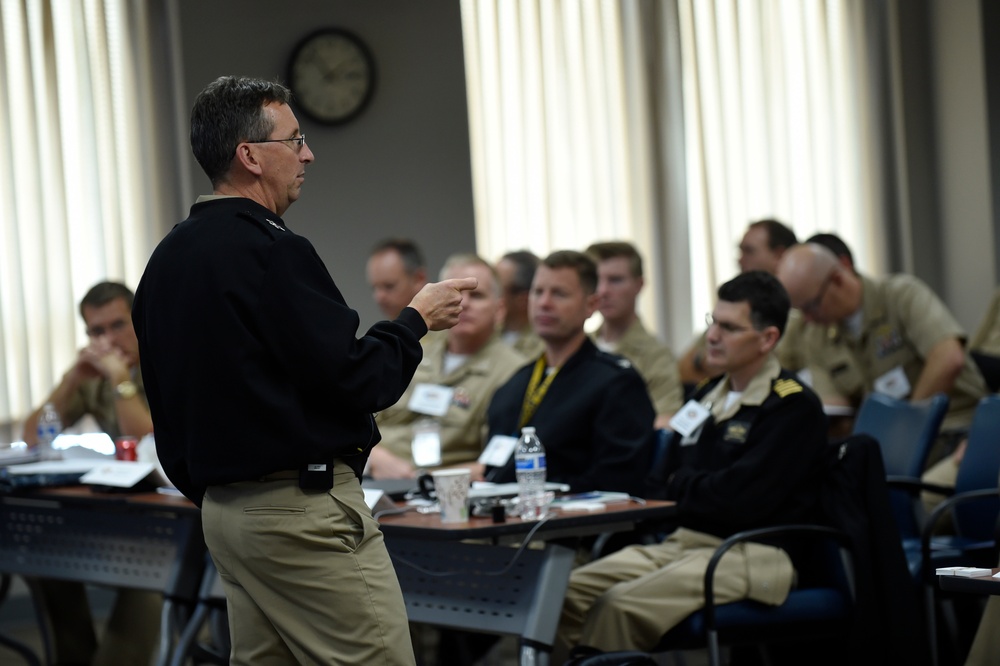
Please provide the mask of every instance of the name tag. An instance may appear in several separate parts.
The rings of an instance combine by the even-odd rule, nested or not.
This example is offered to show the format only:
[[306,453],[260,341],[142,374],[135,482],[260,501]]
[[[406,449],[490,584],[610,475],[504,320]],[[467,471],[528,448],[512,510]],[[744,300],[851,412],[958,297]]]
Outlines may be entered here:
[[413,428],[413,438],[411,444],[411,451],[414,463],[418,467],[433,467],[441,464],[441,441],[440,426],[436,421],[426,420],[417,423]]
[[490,440],[478,459],[480,464],[496,467],[505,466],[513,453],[519,439],[512,436],[502,435],[494,435]]
[[677,411],[671,419],[669,423],[672,430],[683,435],[685,439],[691,437],[700,426],[709,418],[710,414],[709,410],[698,402],[690,399],[681,409]]
[[415,387],[407,406],[409,410],[418,413],[439,417],[445,415],[451,403],[454,392],[453,388],[440,385],[418,383]]
[[877,378],[874,382],[874,390],[897,399],[904,399],[911,393],[911,386],[901,366],[896,366],[895,368]]

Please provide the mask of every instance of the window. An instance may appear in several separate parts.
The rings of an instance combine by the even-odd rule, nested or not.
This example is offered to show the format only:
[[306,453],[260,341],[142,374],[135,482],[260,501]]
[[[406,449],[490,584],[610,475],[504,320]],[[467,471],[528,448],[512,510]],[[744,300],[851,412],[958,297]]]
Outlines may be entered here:
[[106,279],[121,280],[134,289],[154,244],[177,210],[165,193],[179,190],[173,115],[168,64],[157,61],[152,54],[167,53],[170,19],[166,2],[135,0],[79,0],[75,2],[0,0],[1,57],[0,69],[0,198],[4,203],[0,253],[0,423],[22,418],[40,403],[74,361],[86,338],[78,312],[78,301],[93,284]]
[[736,247],[749,221],[769,216],[784,220],[803,238],[817,231],[837,232],[851,245],[864,268],[878,272],[872,248],[879,192],[868,90],[864,0],[809,2],[773,0],[620,0],[462,0],[478,251],[494,259],[508,250],[526,247],[540,254],[563,248],[581,248],[596,240],[627,239],[640,247],[648,268],[641,306],[644,318],[680,351],[713,303],[716,286],[736,273]]

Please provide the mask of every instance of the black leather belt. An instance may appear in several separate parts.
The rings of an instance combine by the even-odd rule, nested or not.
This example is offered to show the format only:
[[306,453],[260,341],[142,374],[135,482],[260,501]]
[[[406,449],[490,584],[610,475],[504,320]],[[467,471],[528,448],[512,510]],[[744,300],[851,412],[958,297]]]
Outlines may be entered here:
[[283,470],[261,476],[256,480],[260,482],[266,482],[284,480],[298,480],[300,475],[299,470]]

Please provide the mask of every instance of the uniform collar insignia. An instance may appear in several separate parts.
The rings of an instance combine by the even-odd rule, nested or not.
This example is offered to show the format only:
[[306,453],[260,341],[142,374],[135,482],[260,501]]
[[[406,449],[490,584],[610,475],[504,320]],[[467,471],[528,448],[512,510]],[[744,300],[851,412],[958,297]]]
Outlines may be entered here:
[[722,438],[726,441],[738,443],[745,443],[748,437],[750,428],[750,424],[746,422],[735,421],[730,421],[727,424]]

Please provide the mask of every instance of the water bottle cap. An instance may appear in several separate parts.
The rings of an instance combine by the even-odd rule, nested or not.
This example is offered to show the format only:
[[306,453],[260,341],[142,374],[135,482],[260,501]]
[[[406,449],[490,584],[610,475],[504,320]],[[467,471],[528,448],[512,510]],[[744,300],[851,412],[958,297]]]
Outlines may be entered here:
[[534,435],[535,433],[535,427],[530,426],[526,426],[522,428],[522,435]]

